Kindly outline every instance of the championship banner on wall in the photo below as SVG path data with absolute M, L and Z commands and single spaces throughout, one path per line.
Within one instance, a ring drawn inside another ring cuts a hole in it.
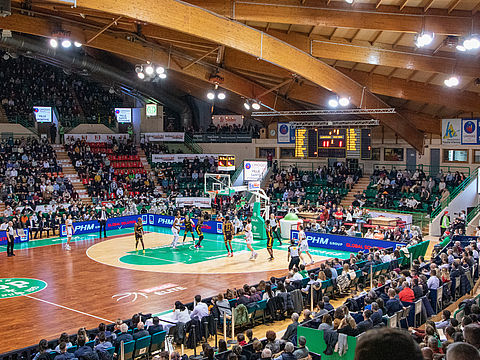
M 207 197 L 208 198 L 202 197 L 177 197 L 175 201 L 176 205 L 176 207 L 188 207 L 192 206 L 202 208 L 210 208 L 211 206 L 211 198 Z
M 289 123 L 278 123 L 277 126 L 277 143 L 295 143 L 295 132 L 294 130 Z
M 119 142 L 127 141 L 129 137 L 128 134 L 64 134 L 65 143 L 74 142 L 78 140 L 85 140 L 86 142 L 97 143 L 103 142 L 110 143 L 114 138 Z
M 462 119 L 462 136 L 461 141 L 462 145 L 475 145 L 479 144 L 477 133 L 478 133 L 478 120 L 476 119 Z
M 393 247 L 395 249 L 399 246 L 403 246 L 406 244 L 398 242 L 381 240 L 363 238 L 321 233 L 317 233 L 305 232 L 309 246 L 336 250 L 354 252 L 367 251 L 372 247 L 376 247 L 380 249 Z M 291 239 L 298 241 L 298 230 L 291 230 Z
M 442 119 L 442 144 L 446 144 L 448 145 L 452 144 L 473 145 L 480 145 L 480 131 L 478 130 L 480 125 L 480 118 L 465 118 L 463 119 Z
M 266 173 L 267 171 L 267 161 L 245 161 L 244 164 L 244 180 L 247 181 L 261 181 Z
M 212 118 L 212 123 L 216 126 L 223 126 L 236 125 L 241 127 L 243 124 L 244 115 L 213 115 Z
M 184 139 L 185 133 L 181 132 L 160 132 L 156 133 L 144 133 L 145 140 L 148 142 L 184 142 Z
M 218 171 L 234 171 L 235 169 L 235 156 L 233 155 L 219 155 L 218 158 Z
M 186 159 L 189 160 L 193 160 L 198 159 L 201 161 L 212 158 L 213 157 L 214 159 L 218 159 L 219 154 L 152 154 L 152 162 L 155 163 L 163 163 L 178 162 L 182 162 Z

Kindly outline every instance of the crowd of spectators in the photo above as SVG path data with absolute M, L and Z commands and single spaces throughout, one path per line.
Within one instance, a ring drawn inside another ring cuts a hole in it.
M 6 61 L 0 61 L 0 81 L 3 85 L 0 89 L 0 99 L 8 118 L 14 119 L 18 117 L 29 120 L 33 126 L 33 106 L 52 106 L 57 108 L 61 120 L 85 118 L 95 120 L 101 117 L 107 119 L 109 114 L 113 114 L 113 108 L 122 104 L 122 100 L 115 92 L 111 93 L 99 84 L 92 82 L 74 74 L 68 74 L 59 68 L 28 57 L 19 56 L 18 58 L 11 58 Z
M 57 160 L 55 152 L 46 139 L 39 139 L 32 137 L 17 139 L 9 138 L 0 140 L 0 197 L 8 208 L 29 207 L 34 209 L 38 205 L 67 202 L 78 199 L 78 195 L 67 177 L 63 175 L 61 166 Z
M 114 138 L 111 143 L 88 143 L 83 140 L 77 140 L 73 142 L 65 144 L 65 148 L 79 176 L 87 188 L 89 195 L 98 201 L 121 198 L 128 194 L 133 197 L 141 195 L 153 195 L 155 188 L 155 180 L 152 174 L 146 174 L 142 166 L 138 167 L 139 163 L 138 159 L 135 161 L 134 168 L 127 167 L 119 169 L 113 166 L 111 156 L 136 156 L 136 147 L 130 142 L 125 143 L 117 142 Z
M 389 171 L 384 167 L 375 169 L 371 177 L 371 183 L 369 187 L 371 191 L 367 190 L 363 196 L 359 195 L 358 199 L 367 206 L 373 206 L 379 208 L 393 208 L 408 211 L 423 211 L 430 212 L 444 202 L 448 200 L 451 191 L 465 180 L 466 176 L 458 171 L 454 173 L 448 172 L 445 174 L 442 169 L 436 176 L 427 176 L 422 169 L 417 169 L 413 171 L 406 169 L 402 170 L 398 170 L 394 167 Z
M 260 127 L 253 124 L 243 124 L 240 126 L 235 124 L 231 125 L 216 125 L 212 122 L 207 129 L 207 133 L 224 134 L 251 134 L 253 138 L 258 138 L 259 136 Z

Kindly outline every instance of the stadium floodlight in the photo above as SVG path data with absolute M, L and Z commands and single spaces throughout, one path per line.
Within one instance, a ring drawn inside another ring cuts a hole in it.
M 66 39 L 64 39 L 61 44 L 63 48 L 70 48 L 72 44 L 70 40 Z
M 454 76 L 451 76 L 451 77 L 445 80 L 444 79 L 444 84 L 448 87 L 455 87 L 459 85 L 459 81 L 458 77 Z
M 243 104 L 245 109 L 247 110 L 247 111 L 251 109 L 251 108 L 250 104 L 248 100 L 245 100 L 244 104 Z
M 165 71 L 164 67 L 160 66 L 157 66 L 156 71 L 157 74 L 160 75 L 164 73 Z
M 259 103 L 255 101 L 256 102 L 251 103 L 253 104 L 251 105 L 254 110 L 259 110 L 261 106 L 260 105 Z
M 209 100 L 213 100 L 215 99 L 215 95 L 214 91 L 210 90 L 209 92 L 208 90 L 207 97 Z
M 223 100 L 227 97 L 226 96 L 225 92 L 222 91 L 218 93 L 217 96 L 218 99 Z
M 329 107 L 334 108 L 338 107 L 339 103 L 337 99 L 335 98 L 333 98 L 328 101 L 328 103 Z
M 57 48 L 58 46 L 58 42 L 57 40 L 52 38 L 53 39 L 50 39 L 49 43 L 52 48 Z
M 475 50 L 479 48 L 480 48 L 480 41 L 478 38 L 478 37 L 471 35 L 473 36 L 471 36 L 464 40 L 463 45 L 463 47 L 467 50 Z
M 153 75 L 154 71 L 154 69 L 152 65 L 147 65 L 145 68 L 145 73 L 150 76 Z
M 166 73 L 162 73 L 158 75 L 160 79 L 166 79 L 167 77 Z
M 145 78 L 145 74 L 142 72 L 138 72 L 140 73 L 137 73 L 138 78 L 139 78 L 143 80 Z
M 423 33 L 417 34 L 415 41 L 416 46 L 420 48 L 428 45 L 431 44 L 434 38 L 434 33 L 425 32 L 421 32 Z
M 338 100 L 339 105 L 342 105 L 340 106 L 345 107 L 349 105 L 350 103 L 349 99 L 345 97 L 343 97 Z
M 80 48 L 82 45 L 80 42 L 76 41 L 74 41 L 74 45 L 76 48 Z

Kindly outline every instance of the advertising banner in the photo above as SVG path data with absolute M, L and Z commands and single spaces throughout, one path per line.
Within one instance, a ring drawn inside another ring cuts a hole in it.
M 148 142 L 158 142 L 160 141 L 165 142 L 184 142 L 185 133 L 181 132 L 160 132 L 156 133 L 144 133 L 145 139 Z
M 260 181 L 249 181 L 248 184 L 248 190 L 251 191 L 255 190 L 259 190 L 261 186 Z
M 461 119 L 442 119 L 442 144 L 461 144 L 461 127 L 462 129 Z
M 243 125 L 243 121 L 244 117 L 241 115 L 213 115 L 212 118 L 212 123 L 216 126 L 223 126 L 236 125 L 241 127 Z
M 277 143 L 295 143 L 295 132 L 294 130 L 289 123 L 278 123 L 277 126 Z
M 37 122 L 41 123 L 45 123 L 52 122 L 52 108 L 50 107 L 34 106 L 34 115 Z
M 132 228 L 139 217 L 141 217 L 144 225 L 149 225 L 163 227 L 172 227 L 174 216 L 150 214 L 140 214 L 138 215 L 132 215 L 128 216 L 111 218 L 107 220 L 107 231 L 125 228 Z M 100 228 L 100 223 L 94 219 L 93 221 L 75 222 L 73 224 L 75 231 L 74 235 L 78 235 L 83 234 L 99 232 Z M 222 234 L 222 223 L 215 221 L 205 221 L 202 227 L 203 233 Z M 66 231 L 64 223 L 61 227 L 61 236 L 66 236 Z M 193 219 L 194 223 L 196 224 L 198 220 Z M 2 232 L 0 232 L 0 241 L 1 239 Z M 181 228 L 184 229 L 183 225 Z
M 23 236 L 20 229 L 19 231 L 21 236 L 16 236 L 15 239 L 14 243 L 21 243 L 29 241 L 29 229 L 23 229 Z M 7 244 L 7 236 L 6 231 L 2 231 L 4 230 L 0 231 L 0 246 L 6 246 Z
M 201 161 L 211 158 L 218 159 L 219 154 L 152 154 L 152 162 L 155 163 L 163 163 L 178 162 L 182 162 L 186 159 L 189 160 L 193 160 L 197 158 Z
M 128 134 L 65 134 L 64 136 L 66 144 L 80 140 L 84 140 L 90 143 L 98 143 L 102 142 L 107 143 L 111 143 L 113 139 L 119 142 L 124 142 L 128 140 Z
M 193 134 L 193 138 L 194 142 L 201 143 L 206 143 L 204 142 L 213 143 L 228 143 L 232 142 L 243 143 L 252 143 L 252 135 L 248 133 L 242 134 L 243 133 L 235 134 L 229 134 L 207 133 L 201 134 Z
M 478 123 L 477 119 L 462 119 L 462 134 L 461 141 L 462 145 L 477 145 L 478 141 L 478 135 L 477 137 L 478 127 Z
M 177 197 L 175 201 L 176 203 L 176 207 L 188 207 L 193 206 L 203 208 L 210 208 L 211 206 L 211 198 L 207 197 Z
M 115 116 L 117 120 L 118 123 L 131 123 L 132 121 L 132 109 L 130 108 L 115 108 Z
M 371 247 L 384 248 L 389 248 L 393 247 L 395 249 L 397 245 L 402 246 L 406 244 L 398 242 L 363 238 L 320 233 L 315 233 L 305 232 L 309 246 L 336 250 L 353 252 L 368 251 Z M 298 230 L 291 230 L 291 239 L 298 240 Z
M 267 161 L 245 161 L 244 164 L 244 180 L 247 181 L 261 181 L 266 173 L 267 171 Z
M 235 169 L 235 155 L 219 155 L 218 158 L 218 171 L 234 171 Z

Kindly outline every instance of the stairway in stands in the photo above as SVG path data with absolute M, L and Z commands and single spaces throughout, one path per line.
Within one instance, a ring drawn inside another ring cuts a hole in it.
M 1 104 L 0 106 L 0 123 L 7 123 L 9 122 L 4 108 Z
M 64 176 L 68 178 L 71 182 L 74 188 L 79 195 L 80 199 L 86 204 L 93 204 L 92 200 L 88 193 L 87 189 L 79 177 L 64 147 L 61 145 L 54 144 L 53 147 L 56 153 L 58 162 L 60 163 L 63 169 Z
M 138 156 L 140 157 L 140 160 L 143 166 L 147 173 L 148 174 L 152 173 L 152 169 L 148 159 L 143 149 L 139 146 L 136 147 L 136 148 Z M 158 191 L 161 187 L 158 183 L 156 177 L 154 177 L 155 179 L 155 185 Z
M 367 176 L 359 179 L 358 181 L 341 201 L 341 205 L 345 208 L 348 208 L 352 203 L 355 199 L 354 195 L 358 192 L 363 193 L 364 190 L 366 190 L 370 182 L 370 180 L 369 176 Z

